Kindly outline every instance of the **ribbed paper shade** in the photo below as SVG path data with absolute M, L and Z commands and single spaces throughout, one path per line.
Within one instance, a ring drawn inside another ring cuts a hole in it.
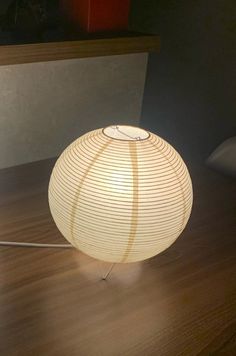
M 171 145 L 159 137 L 142 129 L 128 126 L 112 126 L 107 128 L 95 130 L 84 135 L 72 143 L 62 154 L 57 161 L 52 173 L 49 186 L 49 203 L 52 215 L 58 228 L 67 240 L 74 246 L 90 256 L 104 261 L 117 262 L 134 262 L 149 258 L 161 252 L 170 246 L 177 238 L 185 227 L 190 215 L 192 204 L 192 184 L 187 168 L 180 156 Z

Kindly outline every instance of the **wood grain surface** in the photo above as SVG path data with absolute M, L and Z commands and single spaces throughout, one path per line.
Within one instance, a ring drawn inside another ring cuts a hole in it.
M 35 62 L 50 61 L 78 58 L 125 54 L 147 52 L 159 51 L 160 47 L 160 37 L 156 35 L 142 35 L 144 36 L 139 36 L 111 38 L 84 40 L 79 40 L 59 42 L 13 45 L 0 45 L 0 65 L 18 64 Z
M 149 260 L 139 263 L 116 265 L 107 281 L 101 281 L 101 275 L 109 267 L 73 249 L 69 250 L 5 247 L 0 247 L 0 356 L 26 356 L 30 355 L 57 356 L 164 355 L 168 356 L 189 355 L 236 355 L 236 198 L 236 182 L 204 168 L 193 165 L 190 169 L 194 187 L 194 207 L 190 221 L 185 231 L 172 247 L 163 253 Z M 47 187 L 54 160 L 49 160 L 3 170 L 0 174 L 0 240 L 52 243 L 60 243 L 65 241 L 56 228 L 49 213 L 47 198 Z

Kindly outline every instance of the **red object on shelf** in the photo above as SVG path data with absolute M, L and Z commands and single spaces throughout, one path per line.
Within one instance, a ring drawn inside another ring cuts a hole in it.
M 124 30 L 128 29 L 128 24 L 130 4 L 130 0 L 61 0 L 61 8 L 63 13 L 67 18 L 71 22 L 76 26 L 88 32 L 95 32 L 111 30 L 113 31 L 120 30 Z

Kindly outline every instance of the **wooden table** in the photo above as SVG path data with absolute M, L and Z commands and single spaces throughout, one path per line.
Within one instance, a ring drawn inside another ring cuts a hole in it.
M 50 249 L 6 247 L 0 247 L 0 356 L 16 356 L 51 356 L 156 355 L 160 356 L 195 355 L 236 355 L 236 182 L 204 168 L 194 166 L 190 169 L 194 186 L 194 207 L 188 227 L 174 245 L 162 254 L 141 263 L 122 265 L 116 265 L 107 281 L 102 281 L 101 276 L 107 266 L 73 249 Z M 47 186 L 54 159 L 2 170 L 0 176 L 0 240 L 52 243 L 61 243 L 65 241 L 56 228 L 50 215 L 47 202 Z

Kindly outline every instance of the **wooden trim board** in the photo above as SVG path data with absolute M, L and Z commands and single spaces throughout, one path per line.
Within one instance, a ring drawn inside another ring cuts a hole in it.
M 115 55 L 146 52 L 158 52 L 160 48 L 160 37 L 156 35 L 141 35 L 143 36 L 131 37 L 126 37 L 102 39 L 88 40 L 82 40 L 58 42 L 41 43 L 29 44 L 0 46 L 0 65 L 20 64 L 25 63 L 50 61 L 79 58 Z

